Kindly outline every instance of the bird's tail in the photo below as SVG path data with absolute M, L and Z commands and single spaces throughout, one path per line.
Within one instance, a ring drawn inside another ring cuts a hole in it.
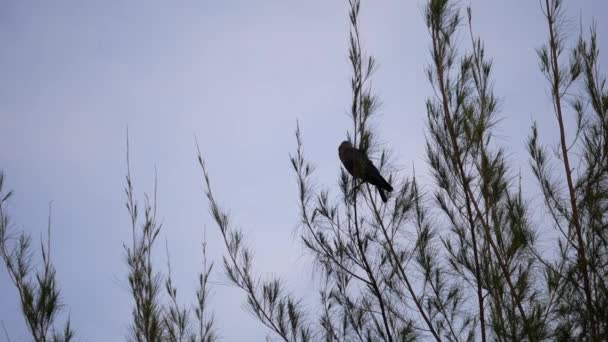
M 383 189 L 389 192 L 391 192 L 393 191 L 393 187 L 382 177 L 380 177 L 381 182 L 378 185 L 378 189 Z
M 387 202 L 387 198 L 385 193 L 383 189 L 381 187 L 377 187 L 378 191 L 383 202 L 385 203 Z

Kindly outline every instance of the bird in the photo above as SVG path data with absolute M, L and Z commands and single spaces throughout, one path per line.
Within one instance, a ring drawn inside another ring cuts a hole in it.
M 367 157 L 366 155 L 356 148 L 348 141 L 343 141 L 338 147 L 339 157 L 346 170 L 355 178 L 363 181 L 375 186 L 377 189 L 383 202 L 386 203 L 387 199 L 385 191 L 392 192 L 393 188 L 381 175 L 379 171 Z

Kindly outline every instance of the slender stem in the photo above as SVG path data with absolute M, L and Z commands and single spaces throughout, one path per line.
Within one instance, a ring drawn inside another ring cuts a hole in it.
M 465 171 L 463 163 L 460 157 L 461 153 L 453 123 L 447 95 L 447 89 L 445 88 L 444 65 L 440 59 L 441 53 L 439 52 L 438 41 L 440 33 L 435 27 L 432 31 L 433 47 L 436 60 L 437 74 L 437 80 L 442 100 L 445 121 L 454 151 L 454 156 L 452 161 L 455 165 L 459 173 L 459 177 L 464 191 L 469 203 L 473 204 L 476 214 L 480 220 L 485 231 L 486 239 L 489 243 L 495 255 L 512 294 L 514 298 L 520 314 L 525 322 L 528 321 L 519 296 L 511 279 L 510 273 L 499 252 L 498 248 L 492 238 L 489 225 L 484 218 L 478 204 L 473 195 L 468 178 Z
M 371 201 L 376 220 L 380 225 L 382 232 L 387 243 L 388 249 L 391 256 L 389 259 L 393 267 L 397 268 L 398 272 L 406 285 L 408 291 L 411 295 L 417 308 L 420 313 L 436 341 L 441 341 L 440 337 L 434 328 L 420 301 L 417 297 L 415 292 L 406 274 L 402 264 L 398 261 L 398 257 L 391 240 L 388 235 L 388 233 L 383 221 L 379 215 L 378 210 L 373 200 L 369 200 Z M 371 191 L 368 185 L 367 189 L 371 199 Z M 448 322 L 453 335 L 454 333 L 450 322 Z
M 7 341 L 10 342 L 11 342 L 11 340 L 8 333 L 6 328 L 4 324 L 4 321 L 0 321 L 1 324 Z
M 482 342 L 486 342 L 487 339 L 486 334 L 485 310 L 483 293 L 482 292 L 482 286 L 477 239 L 475 226 L 470 204 L 470 199 L 467 192 L 465 197 L 468 221 L 472 239 L 474 259 L 475 269 L 475 277 L 477 282 L 476 290 L 478 299 L 478 303 L 480 315 L 480 325 Z M 469 26 L 469 31 L 474 52 L 474 67 L 481 81 L 481 69 L 479 57 L 479 52 L 476 46 L 473 34 L 471 14 L 469 10 L 469 18 L 468 22 Z M 480 107 L 481 111 L 485 110 L 486 95 L 485 90 L 485 83 L 483 87 L 477 83 L 477 87 L 480 97 L 481 104 Z M 483 139 L 481 139 L 481 148 L 483 152 Z
M 478 246 L 474 221 L 470 203 L 469 193 L 465 191 L 465 197 L 468 221 L 470 229 L 472 241 L 475 267 L 476 289 L 478 300 L 479 311 L 480 319 L 480 325 L 482 340 L 484 342 L 486 342 L 485 315 L 484 299 L 482 291 L 482 282 L 480 268 Z
M 563 114 L 561 104 L 562 99 L 559 90 L 560 73 L 557 52 L 558 44 L 555 31 L 555 11 L 550 8 L 549 0 L 545 0 L 545 4 L 547 9 L 547 16 L 550 38 L 551 65 L 552 81 L 552 90 L 555 108 L 559 125 L 561 150 L 568 188 L 572 213 L 572 223 L 574 226 L 578 244 L 577 248 L 578 260 L 582 275 L 588 313 L 588 317 L 591 328 L 591 337 L 592 341 L 598 341 L 598 335 L 592 301 L 592 297 L 589 276 L 587 268 L 587 261 L 581 223 L 580 221 L 575 191 L 572 178 L 572 170 L 570 166 L 563 119 Z
M 376 279 L 373 273 L 373 270 L 368 261 L 363 245 L 363 241 L 361 238 L 357 213 L 357 197 L 356 182 L 353 181 L 353 199 L 355 232 L 358 251 L 365 267 L 364 268 L 370 281 L 369 282 L 380 307 L 384 327 L 389 342 L 393 342 L 391 331 L 386 313 L 384 300 Z M 356 170 L 357 162 L 354 167 L 355 167 L 354 174 L 357 174 Z

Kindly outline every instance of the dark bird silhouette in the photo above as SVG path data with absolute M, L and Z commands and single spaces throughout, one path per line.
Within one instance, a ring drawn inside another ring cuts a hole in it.
M 356 148 L 353 147 L 351 143 L 347 141 L 343 141 L 339 147 L 339 158 L 346 169 L 353 177 L 369 183 L 377 188 L 383 202 L 388 201 L 384 191 L 393 191 L 392 186 L 381 176 L 379 171 L 367 157 L 366 155 Z

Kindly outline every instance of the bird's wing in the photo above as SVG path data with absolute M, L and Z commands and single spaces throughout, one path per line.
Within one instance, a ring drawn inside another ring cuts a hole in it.
M 340 154 L 340 159 L 342 163 L 348 172 L 352 175 L 353 175 L 354 164 L 355 162 L 355 157 L 351 149 L 346 149 L 341 153 Z
M 372 163 L 364 153 L 357 149 L 352 148 L 352 151 L 354 163 L 355 170 L 357 177 L 365 179 L 367 174 L 370 172 L 370 168 L 375 169 L 374 165 Z
M 376 167 L 371 161 L 372 160 L 367 159 L 366 162 L 366 166 L 365 170 L 367 178 L 370 178 L 370 183 L 372 179 L 382 178 L 379 171 Z M 371 182 L 374 183 L 376 182 Z

